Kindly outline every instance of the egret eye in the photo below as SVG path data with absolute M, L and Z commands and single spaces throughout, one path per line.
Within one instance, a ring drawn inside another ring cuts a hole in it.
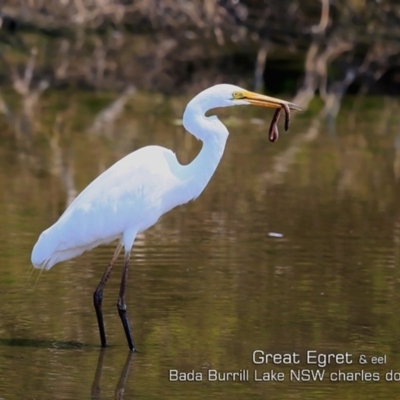
M 243 93 L 239 91 L 236 91 L 232 93 L 233 100 L 234 99 L 242 99 L 244 98 L 244 94 Z

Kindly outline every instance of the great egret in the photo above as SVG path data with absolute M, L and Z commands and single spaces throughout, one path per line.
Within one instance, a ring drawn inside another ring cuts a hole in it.
M 155 224 L 162 215 L 177 206 L 188 202 L 198 197 L 207 185 L 221 159 L 229 132 L 216 116 L 204 116 L 209 109 L 239 105 L 254 105 L 289 110 L 301 110 L 298 106 L 289 102 L 251 92 L 236 86 L 227 84 L 218 84 L 201 92 L 189 102 L 183 116 L 183 125 L 190 133 L 203 142 L 203 147 L 195 159 L 189 165 L 181 165 L 171 150 L 158 146 L 148 146 L 135 151 L 117 162 L 93 181 L 70 205 L 56 223 L 42 233 L 32 251 L 31 260 L 35 268 L 48 270 L 57 263 L 71 259 L 99 245 L 119 241 L 116 249 L 93 295 L 93 299 L 97 317 L 102 347 L 107 346 L 102 311 L 103 289 L 122 248 L 125 253 L 123 270 L 117 307 L 124 329 L 130 350 L 134 351 L 135 347 L 126 313 L 125 295 L 130 254 L 136 235 Z

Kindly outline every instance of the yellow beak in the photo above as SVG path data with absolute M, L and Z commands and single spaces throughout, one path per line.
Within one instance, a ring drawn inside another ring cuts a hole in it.
M 293 103 L 288 102 L 284 100 L 279 99 L 264 95 L 263 95 L 248 91 L 243 91 L 243 95 L 242 100 L 247 100 L 250 104 L 260 106 L 274 108 L 280 108 L 283 104 L 288 106 L 290 110 L 296 110 L 301 111 L 301 107 Z

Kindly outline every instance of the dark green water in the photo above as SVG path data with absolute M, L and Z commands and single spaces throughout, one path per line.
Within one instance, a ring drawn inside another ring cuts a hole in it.
M 107 103 L 107 98 L 63 95 L 48 96 L 26 130 L 17 131 L 0 118 L 0 243 L 0 399 L 103 399 L 110 398 L 171 399 L 232 398 L 243 399 L 398 399 L 400 394 L 400 383 L 388 381 L 393 370 L 400 380 L 400 108 L 397 102 L 386 99 L 348 100 L 339 116 L 335 130 L 307 113 L 294 117 L 291 130 L 275 144 L 268 143 L 267 132 L 272 113 L 244 107 L 218 112 L 232 132 L 218 170 L 203 194 L 196 201 L 173 210 L 138 238 L 133 253 L 128 289 L 128 312 L 139 353 L 130 358 L 116 308 L 122 259 L 116 267 L 105 290 L 103 304 L 109 348 L 101 352 L 92 299 L 93 292 L 113 252 L 113 247 L 102 247 L 41 274 L 30 269 L 30 252 L 40 232 L 54 222 L 65 208 L 68 196 L 81 189 L 113 162 L 136 148 L 152 143 L 172 148 L 184 164 L 192 159 L 201 146 L 173 121 L 180 117 L 185 104 L 182 100 L 157 98 L 155 108 L 150 98 L 139 94 L 130 101 L 121 117 L 109 128 L 111 135 L 88 131 L 97 110 Z M 296 353 L 299 363 L 257 365 L 251 360 L 254 350 L 280 355 Z M 229 372 L 249 370 L 249 381 L 209 381 L 209 371 Z M 340 357 L 328 365 L 316 365 L 306 357 L 309 350 L 325 354 L 351 354 L 343 365 Z M 170 370 L 197 373 L 198 382 L 174 382 L 169 379 Z M 280 373 L 283 381 L 255 381 L 264 374 L 265 379 Z M 373 365 L 371 357 L 387 356 L 384 364 Z M 308 370 L 324 373 L 322 380 L 310 377 Z M 366 355 L 368 364 L 358 362 L 361 355 Z M 293 374 L 304 370 L 301 382 Z M 253 123 L 255 117 L 265 121 L 264 125 Z

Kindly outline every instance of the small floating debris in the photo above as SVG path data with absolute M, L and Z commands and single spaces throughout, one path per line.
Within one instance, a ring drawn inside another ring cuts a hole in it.
M 285 236 L 281 233 L 277 232 L 269 232 L 268 235 L 269 237 L 280 238 L 284 237 Z

